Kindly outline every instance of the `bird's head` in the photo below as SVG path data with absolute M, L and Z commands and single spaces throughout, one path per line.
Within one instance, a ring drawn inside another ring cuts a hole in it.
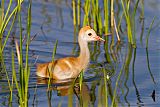
M 81 28 L 79 33 L 79 37 L 84 41 L 90 42 L 93 41 L 105 41 L 105 40 L 98 36 L 97 35 L 95 31 L 89 26 L 84 26 L 86 27 Z

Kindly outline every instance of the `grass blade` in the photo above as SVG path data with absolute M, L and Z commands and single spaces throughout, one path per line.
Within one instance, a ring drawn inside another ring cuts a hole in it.
M 156 18 L 155 16 L 152 21 L 148 30 L 148 32 L 146 38 L 146 48 L 148 48 L 148 44 L 149 38 L 151 31 L 153 25 Z

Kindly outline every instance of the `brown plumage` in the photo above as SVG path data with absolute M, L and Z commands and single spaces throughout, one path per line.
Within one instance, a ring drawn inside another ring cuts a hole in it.
M 57 80 L 61 80 L 71 78 L 76 78 L 82 70 L 84 71 L 87 67 L 89 63 L 90 57 L 90 53 L 88 47 L 88 42 L 95 41 L 104 41 L 103 39 L 98 36 L 97 35 L 93 29 L 92 30 L 90 26 L 86 26 L 82 28 L 81 28 L 79 32 L 78 40 L 80 47 L 80 53 L 78 57 L 68 57 L 59 59 L 54 61 L 55 62 L 50 62 L 42 64 L 37 64 L 37 72 L 36 72 L 38 76 L 43 77 L 49 78 L 49 77 L 53 78 Z

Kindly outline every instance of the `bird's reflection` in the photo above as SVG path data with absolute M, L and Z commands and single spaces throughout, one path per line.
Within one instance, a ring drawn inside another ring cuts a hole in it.
M 46 92 L 53 91 L 57 91 L 57 96 L 72 96 L 73 99 L 73 96 L 71 95 L 75 95 L 79 102 L 79 103 L 76 104 L 80 105 L 82 104 L 87 106 L 91 100 L 89 88 L 87 84 L 88 83 L 83 82 L 83 83 L 80 90 L 80 86 L 78 81 L 76 81 L 73 86 L 73 81 L 75 80 L 71 79 L 63 80 L 58 81 L 60 80 L 57 81 L 57 80 L 42 78 L 38 77 L 37 80 L 37 84 L 42 85 L 48 85 L 49 81 L 50 83 L 50 87 L 46 89 L 48 91 Z M 83 99 L 84 97 L 85 99 L 85 100 Z M 50 103 L 52 102 L 50 101 L 49 101 Z M 82 102 L 84 103 L 81 103 Z

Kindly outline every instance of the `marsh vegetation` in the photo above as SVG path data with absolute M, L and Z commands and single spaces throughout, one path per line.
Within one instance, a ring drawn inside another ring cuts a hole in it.
M 63 107 L 67 105 L 70 107 L 80 106 L 86 107 L 90 106 L 101 107 L 138 106 L 160 106 L 159 95 L 159 82 L 160 49 L 159 45 L 160 41 L 160 21 L 159 8 L 160 2 L 157 0 L 152 1 L 138 0 L 26 0 L 1 0 L 0 7 L 0 107 L 14 106 L 12 107 L 19 106 L 23 107 L 32 106 L 44 107 L 46 105 L 50 107 L 54 106 Z M 36 63 L 40 63 L 52 61 L 56 59 L 68 56 L 77 56 L 79 52 L 79 47 L 77 41 L 78 32 L 80 28 L 89 24 L 106 42 L 104 43 L 97 42 L 88 44 L 91 54 L 91 61 L 87 70 L 84 74 L 83 71 L 78 78 L 65 81 L 56 81 L 52 79 L 41 78 L 36 76 Z

